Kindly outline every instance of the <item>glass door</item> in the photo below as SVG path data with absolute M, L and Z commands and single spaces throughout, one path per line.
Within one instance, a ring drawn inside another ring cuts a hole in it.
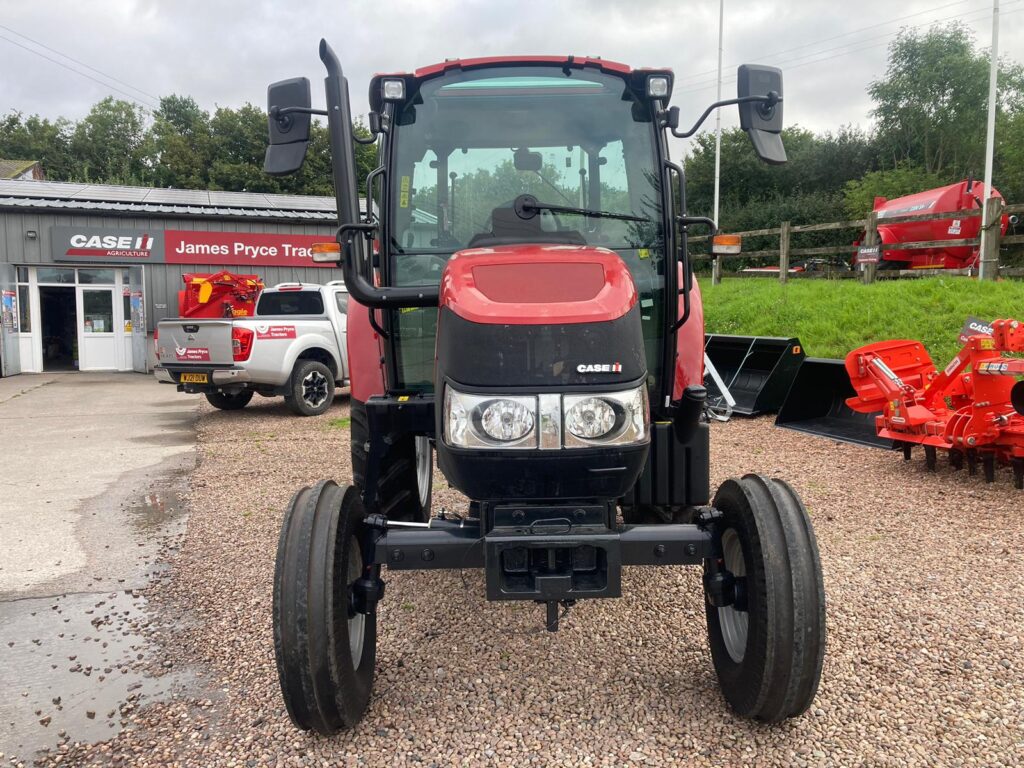
M 115 370 L 119 368 L 118 362 L 117 335 L 115 331 L 115 292 L 113 287 L 90 287 L 81 286 L 77 287 L 79 354 L 79 370 Z
M 11 376 L 21 372 L 20 361 L 20 341 L 18 333 L 19 328 L 18 301 L 15 267 L 10 264 L 0 264 L 0 376 Z

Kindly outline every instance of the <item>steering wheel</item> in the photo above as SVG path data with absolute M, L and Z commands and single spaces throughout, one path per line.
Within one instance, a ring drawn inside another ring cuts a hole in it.
M 397 257 L 403 261 L 402 280 L 403 284 L 438 284 L 449 257 L 431 254 L 418 254 Z

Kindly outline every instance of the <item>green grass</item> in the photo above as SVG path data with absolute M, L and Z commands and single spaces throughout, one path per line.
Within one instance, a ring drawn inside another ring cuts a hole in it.
M 333 428 L 345 429 L 349 427 L 351 422 L 350 418 L 338 418 L 328 421 L 328 427 Z
M 868 286 L 853 280 L 795 280 L 786 285 L 764 278 L 730 278 L 717 287 L 701 280 L 707 333 L 798 337 L 810 357 L 842 358 L 853 349 L 868 343 L 890 339 L 911 339 L 923 342 L 940 369 L 961 349 L 957 337 L 966 317 L 974 315 L 984 320 L 1013 317 L 1024 319 L 1024 283 L 1011 281 L 984 283 L 964 278 L 934 278 L 881 281 Z

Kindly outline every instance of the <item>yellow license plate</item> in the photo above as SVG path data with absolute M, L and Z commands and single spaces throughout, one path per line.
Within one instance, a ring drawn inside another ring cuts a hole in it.
M 185 383 L 204 384 L 208 383 L 208 374 L 204 373 L 181 373 L 180 383 Z

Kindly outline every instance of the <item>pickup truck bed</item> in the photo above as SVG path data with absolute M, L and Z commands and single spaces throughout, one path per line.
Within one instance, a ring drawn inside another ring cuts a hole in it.
M 336 386 L 344 385 L 348 378 L 346 341 L 347 293 L 341 283 L 325 285 L 285 284 L 264 291 L 259 298 L 254 317 L 215 319 L 174 318 L 161 321 L 157 327 L 156 343 L 158 363 L 154 372 L 159 381 L 176 385 L 180 392 L 205 394 L 211 404 L 226 411 L 244 407 L 256 393 L 266 397 L 283 396 L 291 409 L 302 416 L 323 413 L 331 404 Z

